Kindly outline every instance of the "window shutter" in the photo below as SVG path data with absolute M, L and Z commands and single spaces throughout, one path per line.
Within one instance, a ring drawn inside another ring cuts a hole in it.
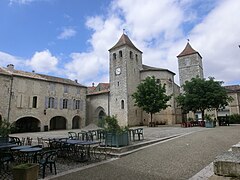
M 59 105 L 60 109 L 63 109 L 63 100 L 64 99 L 60 98 L 60 104 Z
M 68 102 L 67 107 L 70 111 L 72 108 L 72 99 L 69 99 Z
M 72 109 L 75 110 L 76 108 L 76 100 L 74 98 L 72 105 Z
M 33 97 L 31 96 L 29 96 L 29 108 L 32 108 L 33 106 Z
M 57 96 L 54 100 L 54 109 L 57 109 L 58 104 L 58 100 Z
M 83 111 L 83 100 L 80 100 L 80 110 Z
M 21 106 L 21 98 L 22 98 L 20 94 L 17 96 L 17 107 L 20 108 Z
M 49 108 L 48 107 L 49 99 L 50 98 L 46 96 L 45 99 L 45 109 Z

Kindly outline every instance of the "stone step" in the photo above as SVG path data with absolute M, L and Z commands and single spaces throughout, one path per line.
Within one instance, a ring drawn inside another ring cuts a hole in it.
M 240 143 L 237 144 L 232 146 L 232 151 L 238 153 L 240 153 Z
M 240 153 L 231 152 L 227 152 L 223 154 L 216 157 L 215 161 L 213 162 L 214 164 L 214 172 L 215 174 L 220 176 L 235 177 L 240 177 Z

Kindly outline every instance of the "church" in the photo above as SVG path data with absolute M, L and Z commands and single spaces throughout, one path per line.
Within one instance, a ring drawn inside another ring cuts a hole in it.
M 203 71 L 202 58 L 199 52 L 193 49 L 188 42 L 186 46 L 181 53 L 177 56 L 179 69 L 180 86 L 174 82 L 175 73 L 170 70 L 157 67 L 152 67 L 142 63 L 142 51 L 137 48 L 132 42 L 127 35 L 123 33 L 115 45 L 109 49 L 109 83 L 100 83 L 95 86 L 93 82 L 91 87 L 84 86 L 73 80 L 45 75 L 34 72 L 28 72 L 16 70 L 13 64 L 9 64 L 6 68 L 0 66 L 0 88 L 1 86 L 0 97 L 1 102 L 0 111 L 0 120 L 5 119 L 14 124 L 18 128 L 19 132 L 26 132 L 56 130 L 61 129 L 75 129 L 82 128 L 87 125 L 93 123 L 97 125 L 101 124 L 104 117 L 108 115 L 115 115 L 118 121 L 121 126 L 129 126 L 148 125 L 150 120 L 150 115 L 134 105 L 134 101 L 132 95 L 136 90 L 138 85 L 148 76 L 155 76 L 157 83 L 166 84 L 166 94 L 172 96 L 168 103 L 170 106 L 166 109 L 159 112 L 153 115 L 153 122 L 160 125 L 166 124 L 170 125 L 182 122 L 182 115 L 180 107 L 178 107 L 175 99 L 182 91 L 180 87 L 185 81 L 197 76 L 203 78 Z M 229 106 L 222 110 L 224 115 L 239 114 L 240 108 L 240 85 L 233 86 L 225 86 L 229 93 L 234 99 Z

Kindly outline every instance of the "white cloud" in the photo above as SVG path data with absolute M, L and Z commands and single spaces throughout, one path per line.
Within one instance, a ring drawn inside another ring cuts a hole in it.
M 3 52 L 0 51 L 0 66 L 5 67 L 9 64 L 19 65 L 17 66 L 24 64 L 24 59 L 23 59 L 19 57 L 13 56 L 7 53 Z
M 60 39 L 64 39 L 65 40 L 75 36 L 77 32 L 73 29 L 75 28 L 69 27 L 67 28 L 63 28 L 62 32 L 59 34 L 57 38 Z
M 35 53 L 31 59 L 26 62 L 26 66 L 27 65 L 32 67 L 32 70 L 34 70 L 38 73 L 44 73 L 55 72 L 57 71 L 58 59 L 54 56 L 53 56 L 49 50 L 45 50 L 40 52 L 35 52 Z
M 9 4 L 10 6 L 14 4 L 18 4 L 23 5 L 29 4 L 33 2 L 39 1 L 41 0 L 9 0 Z M 47 0 L 45 0 L 45 1 L 46 1 Z

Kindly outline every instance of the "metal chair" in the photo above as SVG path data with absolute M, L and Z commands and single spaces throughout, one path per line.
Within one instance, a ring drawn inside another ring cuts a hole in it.
M 42 170 L 42 178 L 45 178 L 46 168 L 47 167 L 49 168 L 51 173 L 52 173 L 54 167 L 54 171 L 55 175 L 57 174 L 56 167 L 57 152 L 55 150 L 51 150 L 49 151 L 45 151 L 45 152 L 41 154 L 39 161 L 40 170 L 41 168 Z
M 68 132 L 68 135 L 69 139 L 73 139 L 74 140 L 78 139 L 77 133 L 75 132 Z

